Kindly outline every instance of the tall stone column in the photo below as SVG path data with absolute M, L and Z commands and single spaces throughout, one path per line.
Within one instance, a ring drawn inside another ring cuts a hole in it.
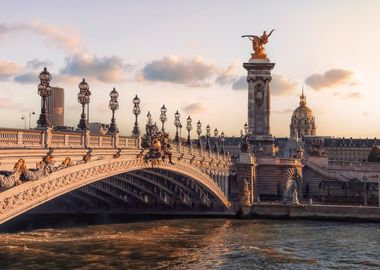
M 251 58 L 248 63 L 244 63 L 243 66 L 248 72 L 247 78 L 248 86 L 248 127 L 251 134 L 250 138 L 250 142 L 253 146 L 254 153 L 259 156 L 271 156 L 273 153 L 273 144 L 274 140 L 271 133 L 270 118 L 270 91 L 271 71 L 274 67 L 275 64 L 270 62 L 270 60 L 266 58 Z

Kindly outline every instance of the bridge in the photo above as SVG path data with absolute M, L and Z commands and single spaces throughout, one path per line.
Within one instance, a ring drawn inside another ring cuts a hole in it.
M 1 129 L 0 134 L 0 158 L 2 173 L 0 177 L 2 188 L 0 195 L 0 224 L 12 219 L 41 205 L 45 212 L 51 205 L 62 207 L 53 209 L 58 212 L 69 207 L 77 212 L 79 207 L 88 207 L 95 205 L 111 209 L 130 209 L 134 207 L 149 206 L 164 209 L 178 207 L 184 211 L 194 209 L 203 209 L 203 211 L 231 211 L 231 203 L 228 198 L 228 183 L 232 164 L 229 155 L 179 143 L 172 142 L 171 155 L 171 162 L 166 158 L 148 158 L 150 150 L 141 147 L 141 138 L 120 136 L 116 133 L 111 135 L 94 135 L 89 132 L 61 132 L 49 130 L 29 130 Z

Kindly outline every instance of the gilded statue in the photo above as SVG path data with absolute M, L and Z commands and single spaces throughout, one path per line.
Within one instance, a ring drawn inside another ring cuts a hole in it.
M 265 30 L 261 36 L 251 35 L 244 35 L 241 37 L 248 37 L 252 42 L 252 46 L 254 53 L 251 54 L 252 58 L 255 59 L 267 59 L 267 55 L 265 51 L 264 45 L 268 43 L 268 40 L 272 33 L 275 29 L 272 29 L 268 35 Z

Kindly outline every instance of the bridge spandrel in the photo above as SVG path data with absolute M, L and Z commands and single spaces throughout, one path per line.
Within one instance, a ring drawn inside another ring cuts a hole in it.
M 107 148 L 105 149 L 91 149 L 91 160 L 84 161 L 84 157 L 89 154 L 88 149 L 54 149 L 52 154 L 58 161 L 63 160 L 67 157 L 72 157 L 72 161 L 75 165 L 55 171 L 34 181 L 27 181 L 17 186 L 11 188 L 0 193 L 0 223 L 10 219 L 43 203 L 53 199 L 61 195 L 89 184 L 106 178 L 126 172 L 140 170 L 154 167 L 175 172 L 191 178 L 199 183 L 207 189 L 228 209 L 231 205 L 226 196 L 218 185 L 211 177 L 212 173 L 223 175 L 228 175 L 231 163 L 228 158 L 212 154 L 207 156 L 203 156 L 196 155 L 194 149 L 180 152 L 173 151 L 174 164 L 160 160 L 155 164 L 148 163 L 142 158 L 140 149 L 118 149 Z M 1 149 L 0 153 L 3 154 L 8 150 L 7 157 L 14 161 L 19 158 L 21 153 L 29 165 L 41 160 L 41 156 L 47 156 L 47 149 L 19 149 L 17 154 L 10 149 Z

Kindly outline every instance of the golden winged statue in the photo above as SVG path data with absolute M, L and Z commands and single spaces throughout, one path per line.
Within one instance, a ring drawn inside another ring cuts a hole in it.
M 267 59 L 267 55 L 265 51 L 264 45 L 267 44 L 268 40 L 272 33 L 275 29 L 272 29 L 268 35 L 265 30 L 261 36 L 251 35 L 243 35 L 242 38 L 244 37 L 248 37 L 252 42 L 252 45 L 254 53 L 251 54 L 253 59 Z

